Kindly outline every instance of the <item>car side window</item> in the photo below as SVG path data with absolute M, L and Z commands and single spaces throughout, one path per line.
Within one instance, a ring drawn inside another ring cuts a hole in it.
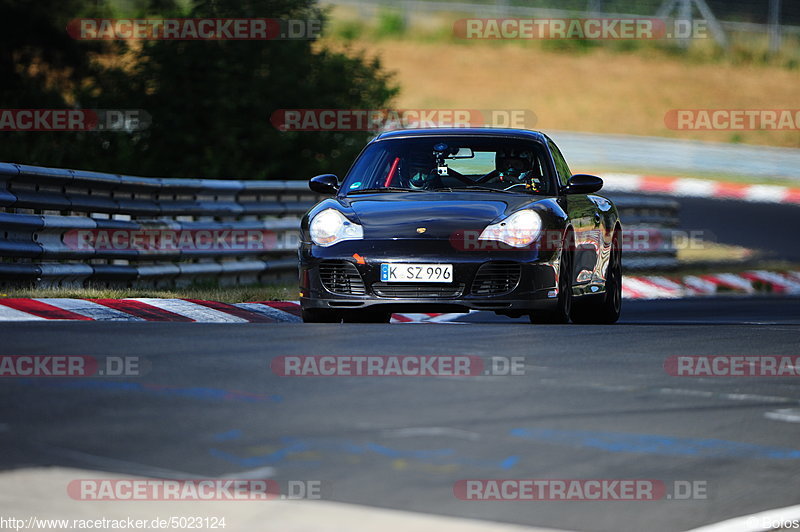
M 552 141 L 548 140 L 548 144 L 552 153 L 561 185 L 566 186 L 568 181 L 572 174 L 563 156 L 557 146 Z

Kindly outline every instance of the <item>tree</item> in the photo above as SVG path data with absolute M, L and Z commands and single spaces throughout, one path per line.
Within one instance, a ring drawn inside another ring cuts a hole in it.
M 26 160 L 25 153 L 17 152 L 15 160 L 48 165 L 61 165 L 136 175 L 221 178 L 304 179 L 318 173 L 345 171 L 366 140 L 368 133 L 279 132 L 270 122 L 270 115 L 277 109 L 324 108 L 360 109 L 386 107 L 397 90 L 377 59 L 370 60 L 356 52 L 343 53 L 326 49 L 311 40 L 237 41 L 169 41 L 148 41 L 112 49 L 115 56 L 97 63 L 74 93 L 83 108 L 144 109 L 152 118 L 152 125 L 144 131 L 132 133 L 113 132 L 58 135 L 71 136 L 70 151 L 54 157 L 39 151 L 35 161 Z M 159 9 L 192 18 L 253 18 L 325 19 L 322 13 L 311 0 L 196 0 L 184 13 L 174 3 L 162 1 Z M 8 151 L 0 147 L 1 160 L 9 160 Z
M 108 47 L 98 43 L 82 42 L 71 39 L 65 30 L 69 20 L 83 16 L 92 17 L 108 13 L 103 0 L 89 5 L 81 0 L 38 0 L 34 3 L 15 0 L 0 0 L 0 109 L 34 108 L 63 108 L 72 106 L 81 83 L 91 75 L 90 54 L 101 52 Z M 0 160 L 15 162 L 45 161 L 58 164 L 74 146 L 75 133 L 12 132 L 0 131 Z

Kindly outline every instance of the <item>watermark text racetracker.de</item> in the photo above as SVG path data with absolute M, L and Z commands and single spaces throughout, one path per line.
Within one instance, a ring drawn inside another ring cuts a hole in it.
M 526 129 L 534 129 L 537 119 L 533 111 L 525 109 L 420 109 L 278 109 L 271 114 L 270 121 L 273 126 L 280 131 L 332 132 L 351 131 L 384 131 L 411 128 L 457 127 L 488 127 Z
M 149 113 L 141 109 L 35 109 L 0 109 L 0 131 L 37 132 L 100 132 L 104 131 L 119 132 L 132 132 L 145 130 L 151 126 L 152 119 Z
M 274 374 L 285 377 L 465 377 L 488 376 L 516 376 L 525 375 L 525 364 L 524 357 L 514 357 L 494 356 L 485 358 L 469 355 L 305 355 L 294 356 L 276 356 L 269 365 Z
M 795 131 L 800 130 L 800 109 L 673 109 L 666 113 L 664 119 L 666 127 L 673 130 L 706 131 L 754 131 L 758 130 L 771 131 Z
M 713 355 L 711 356 L 670 356 L 664 362 L 664 369 L 669 375 L 681 377 L 800 377 L 800 356 L 752 355 Z
M 635 228 L 622 230 L 618 243 L 619 251 L 630 252 L 660 251 L 669 249 L 682 250 L 698 250 L 707 248 L 717 238 L 708 231 L 702 230 L 684 231 L 666 228 Z M 561 249 L 564 239 L 564 233 L 561 229 L 541 231 L 527 246 L 513 246 L 497 239 L 497 235 L 486 235 L 482 230 L 466 229 L 453 232 L 449 238 L 451 246 L 458 251 L 505 251 L 516 252 L 522 250 L 557 251 Z M 604 238 L 599 230 L 586 235 L 593 237 L 595 242 L 600 243 Z M 617 243 L 612 243 L 612 247 L 616 247 Z
M 322 21 L 317 19 L 255 18 L 180 18 L 150 19 L 109 19 L 84 18 L 71 20 L 67 26 L 67 32 L 75 40 L 168 40 L 187 41 L 252 40 L 260 41 L 269 40 L 309 40 L 319 38 L 322 30 Z
M 675 480 L 670 483 L 661 480 L 647 479 L 545 479 L 466 479 L 457 481 L 453 486 L 453 493 L 456 498 L 467 501 L 646 501 L 669 500 L 704 500 L 708 498 L 708 486 L 706 481 L 696 480 Z
M 137 356 L 109 356 L 99 357 L 80 355 L 0 355 L 0 378 L 11 378 L 16 377 L 25 378 L 58 377 L 138 377 L 148 372 L 150 366 L 148 361 Z
M 709 36 L 708 25 L 705 20 L 691 20 L 633 17 L 627 18 L 607 18 L 470 18 L 457 20 L 453 27 L 454 37 L 462 39 L 540 40 L 564 40 L 568 39 L 591 40 L 640 40 L 706 38 Z
M 279 499 L 284 500 L 318 500 L 323 498 L 323 480 L 291 480 L 279 481 L 272 479 L 229 479 L 221 478 L 199 479 L 143 479 L 139 478 L 87 479 L 73 479 L 67 486 L 67 495 L 72 499 L 82 501 L 267 501 Z
M 181 229 L 159 228 L 115 229 L 101 229 L 73 229 L 64 234 L 63 241 L 68 248 L 75 250 L 115 251 L 126 251 L 175 252 L 239 250 L 239 251 L 289 249 L 297 246 L 296 234 L 289 231 L 280 233 L 265 229 Z

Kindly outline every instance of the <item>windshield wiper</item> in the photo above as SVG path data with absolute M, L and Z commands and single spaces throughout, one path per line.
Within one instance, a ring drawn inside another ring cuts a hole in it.
M 410 189 L 399 187 L 372 187 L 374 188 L 369 188 L 349 191 L 347 195 L 359 194 L 364 193 L 387 192 L 425 192 L 425 190 L 419 189 Z

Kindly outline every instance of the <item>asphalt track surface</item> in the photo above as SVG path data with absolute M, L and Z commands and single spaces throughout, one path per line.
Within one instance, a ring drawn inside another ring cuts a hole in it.
M 675 355 L 798 355 L 800 344 L 800 298 L 734 298 L 625 302 L 622 324 L 614 326 L 536 326 L 479 312 L 455 324 L 356 325 L 32 322 L 0 324 L 0 355 L 47 355 L 138 356 L 147 361 L 143 377 L 74 379 L 3 379 L 0 383 L 0 469 L 54 465 L 167 478 L 268 475 L 278 480 L 320 480 L 324 499 L 365 505 L 573 530 L 600 531 L 683 530 L 741 515 L 797 504 L 800 467 L 800 424 L 796 423 L 800 397 L 797 378 L 692 378 L 668 376 L 663 367 L 665 358 Z M 524 357 L 525 375 L 457 378 L 417 377 L 278 377 L 268 365 L 276 355 L 463 355 Z M 672 490 L 674 480 L 706 482 L 706 500 L 535 502 L 462 501 L 453 496 L 453 484 L 460 479 L 506 479 L 657 479 Z

